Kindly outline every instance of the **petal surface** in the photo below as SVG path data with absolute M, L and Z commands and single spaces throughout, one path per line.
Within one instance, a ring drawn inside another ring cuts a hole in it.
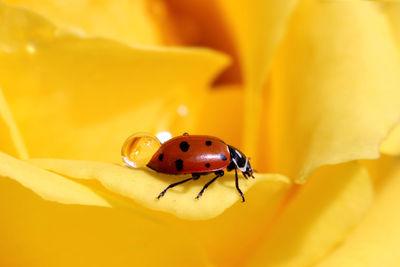
M 285 208 L 275 224 L 268 229 L 264 229 L 264 242 L 259 246 L 249 266 L 281 266 L 290 267 L 309 266 L 322 258 L 336 246 L 345 239 L 349 232 L 362 220 L 369 209 L 374 198 L 373 183 L 365 167 L 355 162 L 351 162 L 333 166 L 326 166 L 315 172 L 306 184 L 301 186 Z
M 151 47 L 132 47 L 107 39 L 87 37 L 63 30 L 33 12 L 0 3 L 0 11 L 3 15 L 0 30 L 4 33 L 0 43 L 0 64 L 1 84 L 12 113 L 20 129 L 29 152 L 34 157 L 57 157 L 99 160 L 119 162 L 119 152 L 125 138 L 136 132 L 149 132 L 154 134 L 160 131 L 168 131 L 175 135 L 184 133 L 196 120 L 195 114 L 202 102 L 207 88 L 215 76 L 228 62 L 228 58 L 222 54 L 206 49 L 190 49 Z M 187 115 L 180 115 L 178 111 L 182 104 L 188 110 Z
M 396 155 L 400 155 L 400 125 L 398 125 L 391 131 L 387 139 L 384 140 L 381 145 L 381 152 L 386 154 L 395 156 Z
M 100 206 L 110 207 L 107 201 L 90 189 L 82 185 L 55 174 L 36 167 L 23 161 L 19 160 L 0 152 L 0 176 L 9 178 L 18 182 L 25 187 L 30 189 L 39 195 L 44 199 L 59 202 L 65 204 L 76 204 Z
M 158 200 L 156 198 L 168 185 L 190 177 L 186 176 L 167 175 L 144 169 L 132 169 L 108 163 L 71 160 L 41 159 L 33 159 L 28 161 L 39 167 L 65 175 L 72 178 L 83 179 L 93 179 L 97 180 L 109 191 L 132 200 L 150 209 L 171 213 L 180 218 L 196 220 L 209 219 L 215 217 L 223 212 L 241 198 L 236 191 L 234 183 L 234 174 L 227 173 L 207 189 L 203 196 L 199 200 L 195 198 L 206 182 L 212 179 L 215 175 L 212 174 L 202 177 L 196 181 L 191 181 L 168 191 L 165 196 Z M 244 193 L 257 182 L 269 183 L 272 187 L 285 187 L 289 184 L 288 179 L 280 175 L 268 174 L 257 174 L 257 179 L 251 179 L 241 182 L 240 187 Z
M 284 203 L 290 190 L 290 184 L 282 182 L 264 180 L 257 183 L 248 190 L 245 194 L 246 202 L 237 202 L 217 217 L 206 220 L 196 221 L 180 220 L 169 215 L 166 219 L 192 235 L 206 250 L 211 262 L 216 266 L 246 266 L 254 251 L 263 241 L 263 232 L 271 227 L 272 223 L 282 207 L 282 203 Z M 244 183 L 241 178 L 240 187 Z M 217 190 L 217 188 L 213 188 L 210 190 Z M 259 175 L 255 177 L 258 179 Z
M 65 28 L 69 28 L 74 31 L 86 33 L 93 36 L 101 36 L 120 41 L 129 44 L 155 45 L 160 43 L 159 33 L 152 22 L 151 7 L 148 0 L 133 0 L 135 1 L 123 0 L 117 1 L 107 0 L 87 1 L 75 0 L 66 2 L 61 0 L 44 0 L 40 1 L 30 0 L 6 0 L 6 2 L 15 6 L 23 6 L 46 17 L 60 26 Z
M 262 108 L 262 88 L 267 76 L 267 71 L 274 53 L 285 32 L 289 17 L 296 4 L 296 0 L 275 1 L 269 0 L 235 1 L 219 0 L 220 9 L 224 11 L 228 25 L 232 32 L 232 36 L 237 50 L 245 85 L 245 93 L 244 97 L 245 103 L 244 144 L 244 151 L 251 155 L 257 156 L 255 152 L 259 142 L 258 138 L 259 134 Z
M 400 266 L 400 231 L 399 227 L 400 221 L 400 214 L 398 211 L 398 204 L 400 200 L 400 162 L 399 158 L 391 157 L 384 157 L 376 162 L 371 164 L 375 170 L 372 171 L 375 181 L 376 198 L 371 208 L 366 217 L 346 239 L 343 244 L 321 262 L 318 266 L 322 267 L 335 266 L 388 266 Z
M 0 87 L 0 150 L 6 153 L 22 158 L 27 158 L 28 155 L 27 150 L 17 126 L 2 92 Z
M 296 182 L 302 183 L 315 168 L 325 164 L 333 164 L 361 158 L 378 158 L 380 144 L 400 119 L 400 107 L 398 103 L 400 96 L 400 66 L 399 55 L 388 18 L 381 10 L 381 4 L 372 1 L 302 1 L 295 11 L 286 36 L 274 61 L 271 77 L 267 91 L 268 101 L 265 105 L 266 126 L 264 131 L 268 133 L 270 142 L 263 158 L 269 160 L 270 171 L 282 173 L 295 178 Z
M 228 144 L 238 148 L 242 149 L 243 128 L 244 116 L 243 112 L 244 104 L 243 97 L 244 95 L 243 86 L 219 86 L 212 89 L 208 90 L 205 97 L 204 102 L 198 113 L 199 114 L 193 126 L 194 127 L 191 132 L 219 137 Z
M 77 266 L 193 266 L 209 266 L 204 249 L 194 240 L 172 225 L 166 224 L 149 216 L 145 216 L 127 209 L 114 209 L 76 205 L 62 205 L 58 203 L 46 201 L 9 179 L 0 179 L 0 233 L 2 240 L 0 247 L 0 266 L 60 266 L 64 267 Z
M 232 59 L 232 63 L 218 78 L 213 84 L 237 84 L 241 82 L 241 75 L 236 48 L 232 36 L 232 32 L 227 23 L 225 15 L 225 10 L 219 5 L 218 1 L 213 1 L 193 0 L 189 1 L 183 0 L 150 0 L 152 6 L 158 8 L 153 8 L 155 12 L 152 12 L 154 21 L 158 25 L 157 29 L 161 32 L 163 44 L 167 45 L 201 47 L 207 47 L 228 54 Z
M 391 23 L 398 50 L 400 51 L 400 3 L 396 2 L 386 2 L 384 6 L 384 10 L 388 16 L 389 20 Z M 390 155 L 400 155 L 400 124 L 398 124 L 390 133 L 387 139 L 385 139 L 381 146 L 381 152 Z

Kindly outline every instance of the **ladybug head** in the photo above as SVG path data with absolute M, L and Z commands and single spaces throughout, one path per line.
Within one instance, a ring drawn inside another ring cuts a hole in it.
M 239 169 L 243 174 L 246 178 L 250 176 L 254 178 L 252 169 L 249 160 L 242 152 L 237 149 L 233 147 L 228 145 L 229 151 L 230 151 L 231 161 L 227 168 L 228 170 L 229 171 L 235 169 Z
M 253 174 L 253 170 L 250 164 L 250 161 L 248 161 L 246 169 L 245 173 L 244 171 L 243 174 L 246 178 L 249 177 L 255 178 Z M 250 158 L 247 159 L 250 160 Z

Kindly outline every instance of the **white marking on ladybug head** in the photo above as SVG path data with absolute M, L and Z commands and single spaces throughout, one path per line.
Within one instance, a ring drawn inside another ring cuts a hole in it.
M 238 169 L 241 170 L 239 171 L 245 172 L 247 168 L 248 162 L 248 158 L 246 158 L 246 161 L 244 166 Z
M 237 162 L 233 157 L 232 160 L 236 166 L 236 168 L 243 172 L 245 172 L 247 168 L 248 164 L 248 158 L 246 158 L 246 161 L 243 167 L 240 167 Z
M 242 158 L 243 156 L 239 151 L 235 149 L 236 150 L 234 150 L 238 157 Z

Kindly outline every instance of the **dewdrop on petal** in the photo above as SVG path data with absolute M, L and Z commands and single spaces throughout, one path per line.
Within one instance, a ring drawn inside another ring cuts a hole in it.
M 161 144 L 159 140 L 154 136 L 150 134 L 144 133 L 137 133 L 132 135 L 127 139 L 123 145 L 121 152 L 122 158 L 126 166 L 134 168 L 138 168 L 145 167 L 146 165 L 157 150 L 160 148 Z

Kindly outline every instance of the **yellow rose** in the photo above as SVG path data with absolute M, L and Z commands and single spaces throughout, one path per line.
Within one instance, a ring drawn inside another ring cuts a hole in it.
M 398 266 L 400 239 L 398 206 L 400 187 L 400 126 L 400 63 L 399 58 L 400 4 L 372 1 L 262 1 L 181 1 L 141 0 L 109 1 L 46 1 L 8 0 L 0 3 L 0 177 L 1 216 L 0 223 L 0 266 L 365 266 Z M 175 136 L 185 132 L 215 135 L 246 152 L 258 172 L 255 179 L 239 181 L 248 201 L 244 204 L 239 202 L 232 174 L 228 174 L 211 186 L 200 200 L 193 199 L 209 176 L 170 191 L 158 202 L 154 197 L 177 178 L 147 170 L 122 167 L 119 152 L 124 138 L 138 131 L 156 133 L 167 130 Z

